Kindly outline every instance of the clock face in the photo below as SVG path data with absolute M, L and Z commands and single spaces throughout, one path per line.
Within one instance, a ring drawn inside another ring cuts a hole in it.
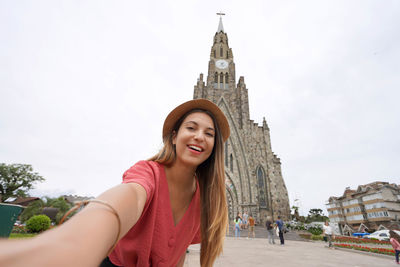
M 217 65 L 215 66 L 221 69 L 224 69 L 228 67 L 228 65 L 229 65 L 227 61 L 223 60 L 217 60 L 215 64 Z

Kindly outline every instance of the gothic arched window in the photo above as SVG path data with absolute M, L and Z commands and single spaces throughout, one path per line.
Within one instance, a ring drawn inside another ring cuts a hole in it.
M 229 143 L 225 142 L 225 166 L 228 167 L 228 144 Z
M 229 76 L 227 72 L 225 75 L 225 89 L 228 89 L 229 81 Z
M 230 155 L 230 169 L 232 173 L 233 171 L 233 157 L 231 153 Z
M 215 89 L 218 88 L 218 74 L 219 73 L 215 72 L 214 77 L 214 87 Z
M 221 45 L 220 50 L 220 57 L 223 57 L 223 49 Z
M 226 55 L 227 60 L 229 57 L 229 52 L 227 50 Z
M 221 84 L 220 88 L 223 88 L 222 83 L 223 85 L 224 77 L 223 73 L 220 73 L 220 84 Z
M 260 167 L 258 167 L 256 171 L 257 180 L 259 192 L 259 196 L 258 198 L 260 207 L 261 207 L 267 208 L 267 204 L 266 200 L 267 194 L 266 188 L 267 189 L 264 182 L 265 181 L 265 177 L 263 169 Z
M 214 54 L 214 58 L 216 58 L 216 50 L 214 50 L 213 53 Z

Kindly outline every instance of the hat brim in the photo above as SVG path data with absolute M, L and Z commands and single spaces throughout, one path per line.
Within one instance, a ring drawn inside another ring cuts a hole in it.
M 224 143 L 228 138 L 230 134 L 230 130 L 228 121 L 226 117 L 219 107 L 212 102 L 208 100 L 204 99 L 194 99 L 196 100 L 191 100 L 184 103 L 178 106 L 169 113 L 164 122 L 163 129 L 163 141 L 166 136 L 170 133 L 178 120 L 185 114 L 191 110 L 195 109 L 199 109 L 206 110 L 212 113 L 215 118 L 216 122 L 217 123 L 221 133 Z

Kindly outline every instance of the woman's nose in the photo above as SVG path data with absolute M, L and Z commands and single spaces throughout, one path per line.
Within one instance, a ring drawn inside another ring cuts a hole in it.
M 197 131 L 195 134 L 195 139 L 198 140 L 204 140 L 204 133 L 201 132 L 203 131 Z

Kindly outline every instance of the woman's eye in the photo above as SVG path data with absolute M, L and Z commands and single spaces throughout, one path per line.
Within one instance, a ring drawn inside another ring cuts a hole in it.
M 194 128 L 190 126 L 187 126 L 189 127 L 185 127 L 190 130 L 194 130 Z
M 211 133 L 206 133 L 206 135 L 210 137 L 214 137 L 215 136 Z

